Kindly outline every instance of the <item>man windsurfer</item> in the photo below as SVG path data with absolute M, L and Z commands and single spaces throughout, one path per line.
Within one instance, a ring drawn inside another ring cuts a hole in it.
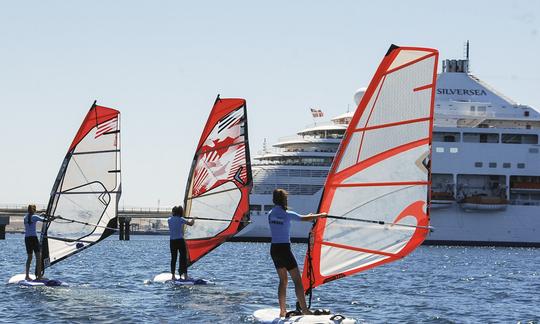
M 182 206 L 176 206 L 172 208 L 172 216 L 168 217 L 168 222 L 170 234 L 170 242 L 171 262 L 170 264 L 171 268 L 172 280 L 176 280 L 175 273 L 176 262 L 179 251 L 180 254 L 179 267 L 180 279 L 187 279 L 187 249 L 184 237 L 184 225 L 192 226 L 194 223 L 194 219 L 188 220 L 182 216 L 184 214 Z
M 291 250 L 290 241 L 290 233 L 291 221 L 310 221 L 320 217 L 326 216 L 326 213 L 316 214 L 311 214 L 303 216 L 287 209 L 287 199 L 288 193 L 282 189 L 275 189 L 273 192 L 273 202 L 275 205 L 268 215 L 268 219 L 272 237 L 270 253 L 279 277 L 278 297 L 280 309 L 280 317 L 285 317 L 287 313 L 286 306 L 286 290 L 288 282 L 288 271 L 295 286 L 295 292 L 302 314 L 307 315 L 313 314 L 307 307 L 304 293 L 304 289 L 296 260 Z

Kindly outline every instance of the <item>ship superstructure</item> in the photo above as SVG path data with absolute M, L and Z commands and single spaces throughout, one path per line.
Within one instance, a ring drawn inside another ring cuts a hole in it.
M 540 113 L 529 106 L 519 104 L 501 94 L 469 72 L 469 59 L 443 61 L 442 72 L 438 75 L 435 108 L 435 124 L 433 138 L 431 210 L 431 223 L 434 228 L 426 243 L 439 244 L 452 244 L 540 246 Z M 295 136 L 280 138 L 271 150 L 266 149 L 254 158 L 253 169 L 254 184 L 251 196 L 251 223 L 239 236 L 265 240 L 269 235 L 266 213 L 272 208 L 272 191 L 276 188 L 286 189 L 289 193 L 289 205 L 293 210 L 303 213 L 316 212 L 324 183 L 333 158 L 353 113 L 349 112 L 334 118 L 329 122 L 309 125 Z M 292 229 L 292 236 L 305 239 L 312 224 L 295 223 Z M 354 96 L 357 105 L 363 94 L 361 89 Z

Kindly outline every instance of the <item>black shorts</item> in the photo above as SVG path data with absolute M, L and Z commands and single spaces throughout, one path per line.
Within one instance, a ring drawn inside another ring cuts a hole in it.
M 37 236 L 28 236 L 30 237 L 25 237 L 25 243 L 27 254 L 31 254 L 34 252 L 39 253 L 40 251 L 40 245 Z
M 291 270 L 298 267 L 296 260 L 291 250 L 290 243 L 272 243 L 271 246 L 270 253 L 276 269 L 282 268 L 286 268 L 287 270 Z

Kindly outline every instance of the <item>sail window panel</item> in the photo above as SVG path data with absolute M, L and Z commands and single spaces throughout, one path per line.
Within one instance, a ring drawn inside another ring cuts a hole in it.
M 369 127 L 415 119 L 430 117 L 431 94 L 432 94 L 431 88 L 419 91 L 413 90 L 433 83 L 433 57 L 417 64 L 412 65 L 391 73 L 387 75 L 384 81 L 383 86 L 372 112 L 368 122 L 365 126 L 359 125 L 358 128 Z M 402 84 L 413 85 L 413 88 L 404 88 Z
M 363 267 L 388 259 L 388 256 L 370 253 L 349 250 L 336 247 L 323 245 L 320 250 L 325 256 L 324 260 L 320 263 L 320 271 L 323 276 L 330 276 L 340 274 L 355 269 Z M 402 249 L 405 243 L 396 243 L 396 246 L 389 246 L 388 250 L 398 251 Z M 357 234 L 362 235 L 362 232 Z
M 117 122 L 114 122 L 114 129 L 108 128 L 101 128 L 94 127 L 77 145 L 74 151 L 75 153 L 98 152 L 110 150 L 114 150 L 119 148 L 118 137 L 119 139 L 119 133 L 114 133 L 108 134 L 103 130 L 117 130 Z M 113 121 L 117 121 L 116 117 Z M 111 123 L 111 121 L 105 123 Z
M 360 147 L 361 137 L 362 139 L 362 133 L 358 132 L 353 133 L 349 142 L 341 158 L 337 172 L 347 168 L 357 163 L 358 151 Z
M 418 201 L 425 201 L 427 196 L 427 185 L 409 185 L 404 186 L 360 187 L 351 187 L 337 188 L 334 194 L 332 204 L 327 214 L 350 218 L 381 221 L 392 223 L 406 207 Z M 364 248 L 379 250 L 383 250 L 393 242 L 399 242 L 408 240 L 414 231 L 414 228 L 398 226 L 384 226 L 377 224 L 372 224 L 351 220 L 327 219 L 326 227 L 323 237 L 324 241 Z M 416 218 L 408 216 L 401 220 L 399 224 L 417 225 Z M 366 235 L 361 235 L 360 231 Z
M 364 132 L 364 137 L 361 148 L 359 161 L 363 161 L 369 158 L 386 151 L 412 142 L 429 138 L 429 121 L 419 123 L 399 125 L 387 128 L 374 129 Z
M 190 200 L 190 206 L 188 216 L 196 218 L 209 218 L 222 220 L 224 221 L 195 220 L 195 225 L 186 228 L 186 239 L 193 239 L 214 237 L 228 227 L 233 217 L 241 198 L 241 192 L 234 183 L 229 181 L 209 191 L 203 196 L 194 198 Z
M 117 170 L 117 152 L 108 152 L 108 153 L 72 155 L 67 168 L 61 188 L 61 192 L 84 186 L 91 185 L 87 187 L 88 191 L 112 191 L 116 189 L 119 176 L 117 172 L 108 172 Z
M 380 91 L 382 87 L 383 83 L 381 78 L 381 80 L 378 84 L 375 90 L 369 99 L 369 100 L 356 125 L 355 128 L 365 128 L 367 124 L 370 117 L 370 113 L 377 100 L 377 95 Z M 357 110 L 358 112 L 358 107 Z
M 429 145 L 423 145 L 397 154 L 381 161 L 368 167 L 346 179 L 343 184 L 360 183 L 376 183 L 414 181 L 427 181 L 428 175 L 427 170 L 423 163 L 429 153 Z M 416 163 L 403 163 L 403 161 L 416 161 Z
M 105 226 L 109 225 L 109 221 L 116 217 L 116 195 L 111 196 L 99 194 L 86 195 L 60 195 L 57 206 L 53 214 L 57 216 L 61 216 L 69 220 L 58 219 L 51 223 L 47 231 L 49 250 L 49 262 L 54 262 L 66 256 L 74 253 L 90 244 L 98 241 L 101 237 L 105 229 L 94 225 Z M 88 225 L 78 223 L 70 222 L 71 219 L 88 223 Z M 68 241 L 62 241 L 54 238 L 68 239 Z

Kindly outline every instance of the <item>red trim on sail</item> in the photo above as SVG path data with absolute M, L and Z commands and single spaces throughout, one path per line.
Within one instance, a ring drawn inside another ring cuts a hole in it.
M 433 49 L 413 47 L 397 47 L 384 57 L 359 104 L 346 132 L 344 138 L 336 155 L 327 179 L 318 212 L 329 212 L 337 188 L 342 187 L 409 185 L 418 185 L 429 186 L 431 181 L 430 172 L 428 174 L 428 181 L 411 181 L 380 183 L 374 182 L 345 184 L 344 182 L 352 176 L 371 166 L 396 155 L 423 145 L 428 145 L 431 154 L 432 133 L 434 110 L 435 87 L 438 56 L 438 51 Z M 428 206 L 426 200 L 412 202 L 394 218 L 394 224 L 398 223 L 406 217 L 410 216 L 415 217 L 417 228 L 412 227 L 410 239 L 398 252 L 379 251 L 359 246 L 349 246 L 323 240 L 325 228 L 329 221 L 329 218 L 318 218 L 311 232 L 312 243 L 305 260 L 302 278 L 305 291 L 327 282 L 384 264 L 406 256 L 422 243 L 428 233 L 429 218 L 428 211 L 424 212 L 423 208 Z M 403 68 L 425 60 L 434 57 L 433 76 L 431 84 L 418 87 L 410 90 L 417 91 L 431 89 L 431 98 L 428 117 L 402 121 L 381 125 L 366 127 L 376 105 L 376 100 L 371 107 L 367 107 L 374 96 L 378 97 L 382 90 L 384 81 L 387 75 Z M 363 135 L 358 148 L 357 163 L 338 171 L 345 152 L 348 148 L 354 132 L 367 131 L 378 128 L 389 127 L 422 121 L 429 121 L 429 133 L 428 137 L 398 146 L 370 157 L 359 162 L 360 152 L 363 142 Z M 346 272 L 327 276 L 321 275 L 322 245 L 381 256 L 382 259 Z M 401 51 L 424 51 L 428 54 L 389 70 L 389 68 Z M 364 114 L 369 114 L 364 125 L 357 125 Z
M 74 139 L 68 150 L 68 152 L 72 151 L 78 144 L 93 128 L 110 120 L 118 116 L 119 111 L 108 107 L 100 106 L 94 104 L 90 109 L 87 114 Z

